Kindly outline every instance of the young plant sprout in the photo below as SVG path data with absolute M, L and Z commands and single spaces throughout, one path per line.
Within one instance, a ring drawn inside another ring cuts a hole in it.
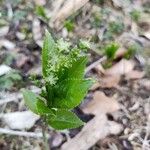
M 84 75 L 84 71 L 86 66 L 87 60 L 87 56 L 82 50 L 81 45 L 71 48 L 71 44 L 62 40 L 62 39 L 55 42 L 52 37 L 48 31 L 46 31 L 46 35 L 44 41 L 42 52 L 42 68 L 43 78 L 44 84 L 41 92 L 38 96 L 29 90 L 23 90 L 23 94 L 25 102 L 29 109 L 43 118 L 46 123 L 55 129 L 60 130 L 74 128 L 81 126 L 83 123 L 71 110 L 80 104 L 93 82 L 91 79 L 85 79 Z M 82 42 L 82 48 L 84 43 Z M 87 49 L 87 45 L 85 45 L 85 46 Z

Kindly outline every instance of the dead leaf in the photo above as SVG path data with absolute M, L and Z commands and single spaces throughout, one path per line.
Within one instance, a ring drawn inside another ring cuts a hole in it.
M 124 56 L 127 51 L 127 50 L 122 47 L 120 47 L 117 51 L 115 55 L 115 58 L 120 58 Z
M 42 39 L 42 34 L 41 27 L 39 19 L 35 18 L 34 19 L 32 25 L 33 38 L 36 43 L 38 46 L 42 47 L 43 44 Z
M 51 137 L 53 137 L 51 142 L 51 146 L 54 147 L 58 147 L 63 141 L 63 135 L 62 134 L 58 132 L 59 133 L 53 133 L 55 134 Z
M 95 68 L 95 69 L 99 75 L 106 73 L 105 72 L 105 71 L 102 65 L 100 64 L 98 64 Z
M 127 1 L 113 0 L 112 0 L 114 7 L 119 8 L 126 8 L 130 6 L 130 3 Z
M 98 82 L 97 82 L 93 84 L 90 90 L 94 91 L 95 90 L 99 87 L 100 87 L 100 83 Z
M 128 109 L 131 111 L 136 111 L 140 106 L 140 104 L 138 100 L 133 106 Z
M 109 76 L 103 77 L 100 83 L 100 87 L 105 88 L 119 87 L 118 86 L 118 84 L 120 80 L 120 76 L 116 75 L 117 76 Z
M 120 107 L 118 103 L 115 99 L 111 97 L 111 98 L 106 96 L 103 92 L 97 91 L 93 94 L 93 100 L 91 100 L 83 110 L 84 113 L 97 115 L 103 113 L 109 113 L 119 110 Z
M 74 0 L 76 1 L 72 0 L 67 0 L 63 6 L 59 10 L 55 15 L 54 17 L 53 15 L 53 19 L 52 17 L 49 24 L 53 24 L 54 22 L 54 27 L 58 29 L 58 27 L 59 29 L 61 25 L 62 27 L 62 22 L 67 18 L 73 14 L 87 3 L 89 0 L 81 0 L 83 1 L 79 0 Z
M 133 70 L 129 72 L 125 75 L 127 80 L 132 79 L 139 79 L 144 77 L 145 73 L 146 72 L 142 71 Z
M 16 66 L 19 68 L 23 67 L 23 64 L 24 66 L 27 62 L 28 60 L 29 62 L 29 57 L 25 56 L 25 55 L 20 53 L 20 55 L 19 53 L 16 59 Z
M 8 128 L 22 130 L 26 129 L 30 129 L 35 123 L 39 118 L 39 116 L 29 111 L 25 111 L 21 112 L 16 112 L 4 114 L 3 113 L 1 117 L 4 122 L 6 123 L 4 124 L 8 124 L 6 125 L 10 127 Z
M 46 4 L 46 0 L 34 0 L 35 4 L 38 5 L 42 5 L 42 6 Z
M 149 41 L 150 39 L 150 32 L 144 32 L 142 35 L 145 36 Z
M 135 65 L 134 61 L 130 60 L 123 59 L 117 63 L 110 68 L 105 71 L 105 75 L 113 75 L 111 76 L 116 75 L 123 75 L 133 70 L 133 69 Z
M 139 86 L 141 86 L 148 90 L 150 90 L 150 80 L 148 79 L 143 79 L 138 81 Z
M 19 40 L 23 40 L 27 37 L 26 36 L 24 33 L 20 32 L 16 32 L 16 35 Z
M 11 69 L 9 66 L 2 64 L 4 65 L 0 65 L 0 76 L 1 76 L 9 72 Z
M 1 27 L 0 30 L 0 37 L 3 36 L 7 35 L 7 34 L 9 30 L 9 26 L 3 26 L 5 27 Z
M 14 49 L 16 45 L 10 41 L 5 39 L 1 39 L 3 40 L 0 40 L 0 48 L 3 47 L 4 47 L 9 50 L 10 50 Z

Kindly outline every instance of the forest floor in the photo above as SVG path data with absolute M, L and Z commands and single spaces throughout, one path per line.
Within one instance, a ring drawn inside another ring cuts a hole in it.
M 41 78 L 41 50 L 45 29 L 48 29 L 56 39 L 62 38 L 70 42 L 74 45 L 78 43 L 80 39 L 87 40 L 91 47 L 88 52 L 89 56 L 89 60 L 86 71 L 86 76 L 94 78 L 96 81 L 89 91 L 85 99 L 79 107 L 75 108 L 74 112 L 86 123 L 84 127 L 67 131 L 56 131 L 49 127 L 46 128 L 46 132 L 50 149 L 55 150 L 61 149 L 68 150 L 74 150 L 78 144 L 78 150 L 150 150 L 150 8 L 150 1 L 146 0 L 112 0 L 108 1 L 102 0 L 75 0 L 57 0 L 53 1 L 39 0 L 28 1 L 22 0 L 1 0 L 0 3 L 0 93 L 0 150 L 39 150 L 44 149 L 42 134 L 42 128 L 43 124 L 40 118 L 28 111 L 22 98 L 21 89 L 28 88 L 36 92 L 40 91 L 33 83 L 30 77 L 37 73 L 39 81 Z M 117 46 L 117 51 L 111 59 L 108 58 L 107 49 Z

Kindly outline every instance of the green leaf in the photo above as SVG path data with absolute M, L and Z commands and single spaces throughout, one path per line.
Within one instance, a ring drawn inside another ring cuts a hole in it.
M 67 129 L 76 128 L 82 125 L 83 125 L 83 123 L 73 112 L 65 110 L 58 110 L 60 109 L 56 110 L 56 112 L 55 116 L 51 117 L 48 117 L 48 122 L 50 126 L 58 130 L 62 130 Z
M 40 99 L 37 101 L 37 105 L 36 103 L 38 113 L 43 116 L 48 114 L 49 115 L 54 115 L 53 111 L 49 108 L 48 107 L 43 100 Z
M 108 44 L 105 48 L 105 53 L 107 57 L 109 60 L 113 60 L 115 57 L 116 51 L 118 50 L 119 46 L 118 44 L 113 42 L 113 43 Z
M 81 56 L 83 57 L 80 57 L 76 60 L 72 62 L 72 66 L 68 68 L 67 67 L 63 73 L 61 71 L 59 74 L 59 81 L 61 81 L 72 78 L 82 79 L 84 76 L 84 72 L 86 65 L 87 61 L 87 57 L 85 56 Z
M 26 90 L 24 89 L 22 90 L 24 99 L 27 106 L 30 110 L 37 114 L 38 114 L 37 105 L 38 100 L 38 96 L 29 90 Z
M 75 26 L 74 22 L 70 20 L 66 20 L 64 23 L 64 25 L 69 32 L 70 32 L 74 30 Z
M 45 20 L 48 20 L 47 15 L 46 15 L 44 7 L 40 5 L 36 6 L 36 14 L 40 17 Z
M 87 57 L 83 56 L 85 57 L 80 57 L 75 61 L 73 63 L 71 67 L 65 69 L 64 72 L 60 72 L 59 75 L 59 80 L 55 86 L 47 86 L 47 89 L 49 89 L 49 91 L 47 95 L 47 102 L 50 108 L 51 107 L 60 108 L 69 109 L 73 108 L 80 104 L 87 92 L 92 83 L 92 81 L 90 80 L 85 80 L 84 77 L 84 70 L 86 65 L 87 59 Z
M 64 81 L 60 84 L 57 85 L 57 89 L 55 89 L 55 96 L 54 96 L 55 98 L 53 102 L 53 107 L 67 109 L 71 109 L 75 107 L 80 104 L 83 99 L 86 95 L 89 88 L 93 83 L 94 82 L 90 79 L 81 79 L 83 80 L 79 79 L 74 78 L 76 79 L 71 78 L 73 79 L 69 79 Z
M 46 33 L 43 46 L 42 53 L 42 68 L 43 76 L 46 77 L 48 76 L 47 72 L 48 68 L 48 64 L 50 57 L 49 59 L 50 53 L 51 53 L 55 50 L 56 46 L 56 45 L 51 35 L 47 30 Z

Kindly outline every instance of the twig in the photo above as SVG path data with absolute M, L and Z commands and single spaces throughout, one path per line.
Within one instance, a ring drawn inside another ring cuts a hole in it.
M 8 129 L 0 128 L 0 134 L 6 134 L 20 136 L 28 137 L 39 138 L 43 138 L 43 134 L 41 133 L 28 132 L 22 131 L 16 131 Z M 46 136 L 49 137 L 48 133 Z
M 106 60 L 107 59 L 106 56 L 103 57 L 94 62 L 86 68 L 85 73 L 86 74 L 92 69 L 94 68 L 100 63 Z

